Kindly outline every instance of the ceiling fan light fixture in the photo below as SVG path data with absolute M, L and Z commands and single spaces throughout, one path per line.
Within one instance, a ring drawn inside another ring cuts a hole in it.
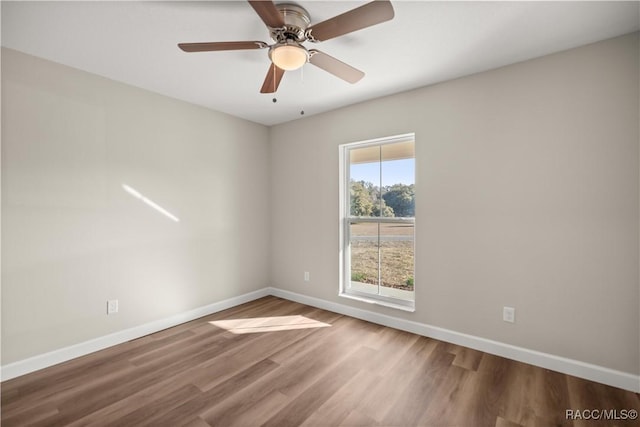
M 285 44 L 278 44 L 271 48 L 269 55 L 273 63 L 279 68 L 286 71 L 296 70 L 304 65 L 309 60 L 309 52 L 303 47 L 296 43 L 287 43 Z
M 351 84 L 355 83 L 364 77 L 364 73 L 333 57 L 315 49 L 308 50 L 301 44 L 308 41 L 314 43 L 331 39 L 348 34 L 388 21 L 394 17 L 394 11 L 390 0 L 374 0 L 311 26 L 309 13 L 303 8 L 293 3 L 281 3 L 275 4 L 273 0 L 247 0 L 251 6 L 265 25 L 274 44 L 270 44 L 260 41 L 240 41 L 179 43 L 177 47 L 186 52 L 201 52 L 268 49 L 268 55 L 271 63 L 259 93 L 275 93 L 285 72 L 302 68 L 306 62 Z

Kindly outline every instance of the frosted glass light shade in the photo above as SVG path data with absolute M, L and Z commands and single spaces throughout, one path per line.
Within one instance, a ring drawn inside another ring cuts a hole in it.
M 283 70 L 288 71 L 297 69 L 303 66 L 307 62 L 308 54 L 304 48 L 300 46 L 287 44 L 274 47 L 271 52 L 270 58 L 276 66 Z

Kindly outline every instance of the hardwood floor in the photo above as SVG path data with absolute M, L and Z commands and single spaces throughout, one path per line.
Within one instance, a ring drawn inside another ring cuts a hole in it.
M 599 421 L 566 419 L 566 410 L 626 410 L 640 410 L 640 395 L 405 332 L 392 329 L 273 297 L 262 299 L 2 383 L 2 426 L 197 426 L 471 426 L 476 427 L 640 425 L 637 420 Z

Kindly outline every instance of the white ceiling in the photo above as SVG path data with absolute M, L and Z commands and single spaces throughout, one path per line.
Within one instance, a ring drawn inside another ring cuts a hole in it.
M 447 80 L 640 30 L 640 2 L 443 2 L 393 1 L 396 17 L 391 21 L 316 45 L 305 43 L 364 71 L 366 75 L 358 84 L 351 85 L 309 64 L 301 70 L 286 73 L 276 95 L 278 102 L 272 103 L 273 95 L 258 93 L 270 64 L 265 50 L 199 53 L 184 53 L 176 47 L 177 42 L 260 40 L 271 43 L 265 25 L 245 1 L 157 2 L 12 2 L 2 1 L 2 45 L 119 81 L 267 125 L 298 119 L 303 108 L 307 116 L 370 99 Z M 297 1 L 310 12 L 312 23 L 319 22 L 365 3 L 337 1 Z

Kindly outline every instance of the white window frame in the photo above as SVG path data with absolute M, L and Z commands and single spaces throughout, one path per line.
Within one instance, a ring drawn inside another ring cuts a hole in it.
M 413 141 L 415 145 L 415 133 L 399 135 L 343 144 L 339 145 L 339 193 L 340 225 L 339 229 L 340 239 L 339 264 L 340 273 L 339 288 L 339 296 L 360 301 L 394 308 L 406 311 L 415 312 L 415 307 L 416 278 L 415 273 L 415 218 L 359 217 L 350 217 L 350 150 L 372 146 L 379 146 L 396 143 Z M 353 222 L 392 223 L 414 224 L 414 297 L 411 301 L 380 295 L 373 294 L 350 289 L 351 276 L 350 259 L 350 225 Z

